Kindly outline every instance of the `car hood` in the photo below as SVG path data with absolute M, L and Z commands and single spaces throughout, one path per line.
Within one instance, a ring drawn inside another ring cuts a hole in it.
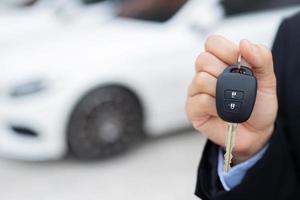
M 110 20 L 113 16 L 112 4 L 105 2 L 96 5 L 90 6 L 81 5 L 73 6 L 68 9 L 57 8 L 53 5 L 42 5 L 30 8 L 13 10 L 0 14 L 0 30 L 1 34 L 0 41 L 0 45 L 1 49 L 5 50 L 8 48 L 13 48 L 25 44 L 29 44 L 35 41 L 50 39 L 55 35 L 64 34 L 64 32 L 68 33 L 68 31 L 78 29 L 83 29 L 90 26 L 97 26 Z
M 169 34 L 168 28 L 162 24 L 141 22 L 139 21 L 120 19 L 115 19 L 110 24 L 102 25 L 101 28 L 92 28 L 84 30 L 71 31 L 66 34 L 54 37 L 42 42 L 34 42 L 29 45 L 23 45 L 16 48 L 12 48 L 7 51 L 2 52 L 0 56 L 2 64 L 2 75 L 8 77 L 28 76 L 34 73 L 51 74 L 58 74 L 71 73 L 74 71 L 81 72 L 93 71 L 95 67 L 105 69 L 112 67 L 122 67 L 125 62 L 130 62 L 138 59 L 142 57 L 152 49 L 152 53 L 159 49 L 157 45 L 171 45 L 173 41 L 181 35 Z

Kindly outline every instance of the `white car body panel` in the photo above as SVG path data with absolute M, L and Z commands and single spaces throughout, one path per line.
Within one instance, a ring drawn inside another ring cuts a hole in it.
M 81 30 L 86 28 L 90 29 L 91 28 L 108 22 L 114 18 L 113 10 L 114 11 L 112 3 L 106 1 L 89 5 L 82 4 L 75 0 L 40 0 L 37 4 L 27 8 L 20 8 L 1 10 L 0 15 L 0 30 L 1 34 L 0 41 L 1 48 L 5 51 L 9 48 L 16 48 L 21 45 L 29 45 L 33 42 L 42 42 L 50 38 L 64 34 L 67 34 L 73 31 Z
M 242 38 L 248 38 L 253 41 L 263 43 L 270 47 L 274 39 L 276 31 L 280 22 L 283 18 L 296 12 L 300 7 L 289 8 L 222 19 L 207 32 L 196 32 L 191 23 L 191 13 L 200 10 L 203 17 L 219 18 L 223 13 L 215 13 L 212 17 L 211 10 L 221 10 L 215 7 L 207 8 L 213 5 L 212 1 L 202 2 L 191 0 L 169 21 L 165 23 L 158 23 L 127 19 L 116 19 L 100 27 L 95 27 L 88 29 L 72 31 L 56 37 L 50 38 L 43 43 L 33 43 L 5 52 L 1 55 L 2 71 L 0 78 L 0 155 L 7 157 L 28 160 L 39 160 L 56 159 L 63 156 L 67 151 L 66 129 L 71 113 L 77 103 L 87 92 L 96 87 L 111 84 L 117 84 L 127 87 L 135 93 L 142 103 L 146 117 L 145 131 L 152 135 L 159 135 L 182 126 L 188 125 L 184 110 L 187 87 L 191 81 L 194 71 L 194 62 L 197 55 L 202 51 L 202 47 L 207 36 L 214 33 L 223 35 L 237 42 Z M 44 79 L 48 84 L 48 88 L 40 93 L 18 98 L 12 98 L 8 95 L 15 86 L 36 79 Z M 25 126 L 36 130 L 41 135 L 37 139 L 25 138 L 14 134 L 8 126 L 12 124 Z

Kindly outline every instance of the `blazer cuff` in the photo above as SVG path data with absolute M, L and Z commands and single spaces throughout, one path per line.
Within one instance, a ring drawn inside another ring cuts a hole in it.
M 235 165 L 230 169 L 228 173 L 224 172 L 223 167 L 224 169 L 224 154 L 223 150 L 219 147 L 218 160 L 218 175 L 220 179 L 220 181 L 223 187 L 227 192 L 241 183 L 247 171 L 251 168 L 261 159 L 268 147 L 268 145 L 267 145 L 250 158 L 247 160 L 237 165 Z

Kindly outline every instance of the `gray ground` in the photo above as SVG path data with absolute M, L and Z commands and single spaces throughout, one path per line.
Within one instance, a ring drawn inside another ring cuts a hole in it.
M 125 155 L 120 156 L 116 158 L 104 161 L 84 163 L 70 158 L 59 161 L 40 163 L 33 163 L 5 160 L 0 160 L 0 200 L 7 200 L 99 200 L 193 200 L 197 199 L 193 195 L 196 178 L 196 170 L 205 140 L 200 134 L 190 133 L 182 133 L 154 139 L 146 142 Z

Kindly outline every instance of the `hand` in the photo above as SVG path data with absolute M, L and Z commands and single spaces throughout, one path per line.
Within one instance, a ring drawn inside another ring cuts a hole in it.
M 195 129 L 204 134 L 212 141 L 220 146 L 224 147 L 227 127 L 227 123 L 218 117 L 216 109 L 216 104 L 215 100 L 217 79 L 226 67 L 237 63 L 239 53 L 240 52 L 252 69 L 257 79 L 257 96 L 253 111 L 249 119 L 245 122 L 238 125 L 235 145 L 233 149 L 233 164 L 237 164 L 250 158 L 267 144 L 273 132 L 275 119 L 278 110 L 276 91 L 276 80 L 273 68 L 273 62 L 272 55 L 269 49 L 261 45 L 257 45 L 253 44 L 247 40 L 241 40 L 239 46 L 228 40 L 220 36 L 210 36 L 205 43 L 205 51 L 198 56 L 196 63 L 196 74 L 189 88 L 186 107 L 188 117 Z

